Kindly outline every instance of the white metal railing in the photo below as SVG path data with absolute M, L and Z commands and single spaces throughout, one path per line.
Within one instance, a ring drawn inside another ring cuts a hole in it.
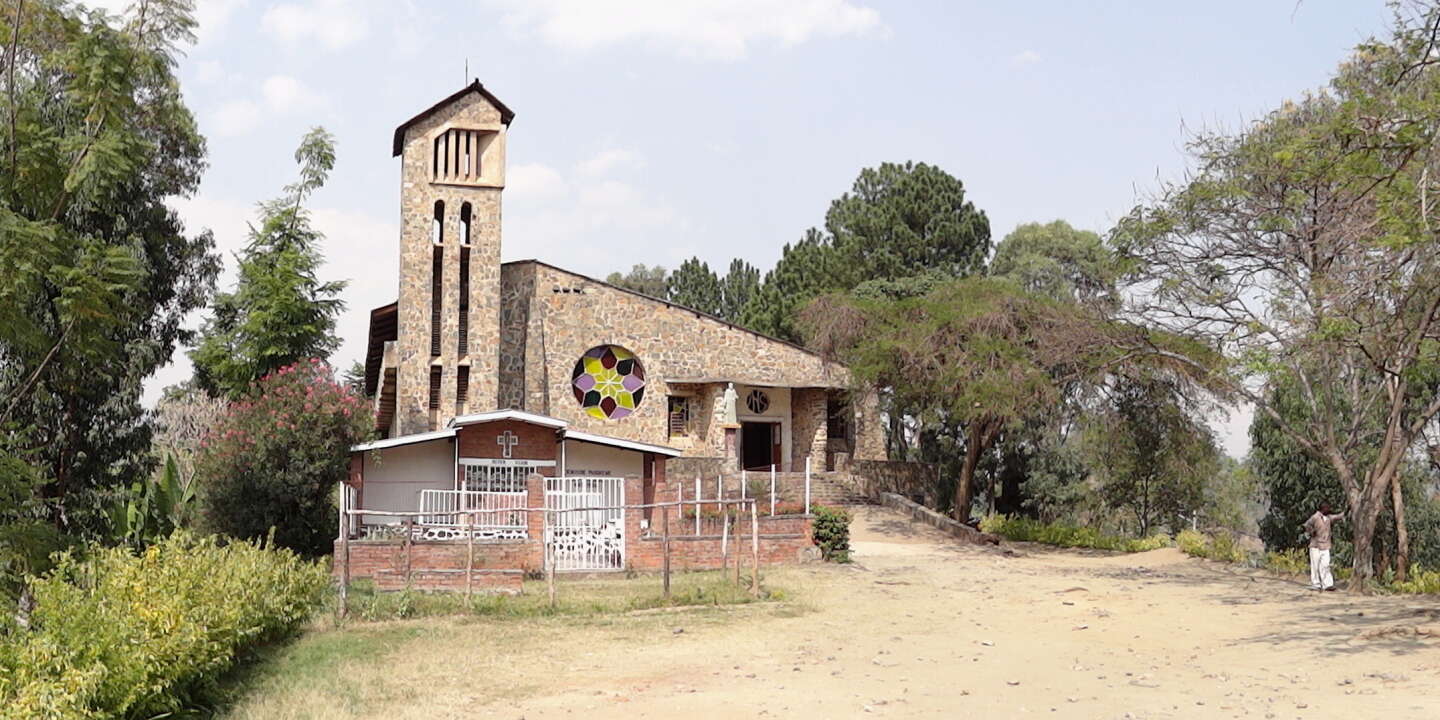
M 472 530 L 486 534 L 513 533 L 524 534 L 527 528 L 526 509 L 528 501 L 528 492 L 511 492 L 425 489 L 421 491 L 419 525 L 460 526 L 466 522 L 464 514 L 474 512 Z

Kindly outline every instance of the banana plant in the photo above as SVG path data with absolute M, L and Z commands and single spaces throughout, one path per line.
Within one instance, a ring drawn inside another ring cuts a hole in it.
M 138 548 L 146 546 L 189 524 L 195 495 L 194 482 L 183 478 L 172 454 L 168 455 L 161 471 L 144 483 L 133 483 L 128 493 L 112 510 L 114 525 L 122 539 Z

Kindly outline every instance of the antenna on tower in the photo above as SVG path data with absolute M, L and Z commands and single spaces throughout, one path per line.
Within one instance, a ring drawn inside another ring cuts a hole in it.
M 464 66 L 465 70 L 462 84 L 468 84 L 469 80 L 468 63 L 468 56 L 464 62 Z

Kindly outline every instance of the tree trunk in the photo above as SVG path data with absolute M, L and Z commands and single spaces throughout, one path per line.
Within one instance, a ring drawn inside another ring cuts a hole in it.
M 1352 568 L 1353 572 L 1351 590 L 1364 590 L 1367 582 L 1374 577 L 1375 556 L 1374 551 L 1374 540 L 1381 504 L 1377 502 L 1370 502 L 1367 493 L 1358 507 L 1352 506 L 1349 519 L 1351 523 L 1353 548 Z
M 979 456 L 978 441 L 978 432 L 972 429 L 969 433 L 965 456 L 962 465 L 960 476 L 957 480 L 954 498 L 954 518 L 963 523 L 968 522 L 970 515 L 970 507 L 973 497 L 972 493 L 974 472 L 977 465 Z
M 1409 563 L 1408 554 L 1408 531 L 1406 523 L 1401 479 L 1400 473 L 1396 473 L 1392 476 L 1391 485 L 1391 497 L 1393 508 L 1396 537 L 1395 568 L 1395 579 L 1401 583 L 1407 580 Z

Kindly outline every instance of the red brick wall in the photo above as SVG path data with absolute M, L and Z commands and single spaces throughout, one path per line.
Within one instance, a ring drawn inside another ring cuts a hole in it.
M 352 540 L 349 544 L 349 571 L 351 579 L 370 578 L 382 589 L 405 587 L 408 574 L 411 588 L 463 589 L 468 548 L 465 541 L 434 541 L 406 543 L 402 540 Z M 649 530 L 640 528 L 647 513 L 636 508 L 625 512 L 626 565 L 633 570 L 654 571 L 662 568 L 661 512 L 671 512 L 671 567 L 676 570 L 720 568 L 722 539 L 719 534 L 693 535 L 694 526 L 677 518 L 674 507 L 654 511 Z M 515 540 L 484 540 L 474 542 L 475 587 L 517 591 L 524 573 L 544 571 L 544 513 L 529 513 L 528 538 Z M 801 516 L 759 517 L 761 566 L 797 562 L 813 554 L 811 518 Z M 751 562 L 750 524 L 747 516 L 735 530 L 737 535 L 728 539 L 732 563 L 738 551 L 744 568 Z M 625 504 L 641 504 L 645 494 L 645 482 L 638 479 L 625 479 Z M 544 483 L 539 475 L 530 476 L 528 506 L 536 508 L 544 506 Z M 342 571 L 341 547 L 337 539 L 335 573 Z
M 512 420 L 501 420 L 462 426 L 457 432 L 460 457 L 485 458 L 503 458 L 503 449 L 497 442 L 497 437 L 508 430 L 520 439 L 512 449 L 512 458 L 538 460 L 557 460 L 556 432 L 553 428 Z

